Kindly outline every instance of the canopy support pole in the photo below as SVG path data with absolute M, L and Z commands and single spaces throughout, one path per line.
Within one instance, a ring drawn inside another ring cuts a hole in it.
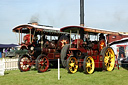
M 19 46 L 20 44 L 20 29 L 19 31 Z
M 71 29 L 70 31 L 70 49 L 71 47 Z
M 30 31 L 30 45 L 32 43 L 31 38 L 32 37 L 31 34 L 31 28 Z
M 78 42 L 79 38 L 78 40 L 79 30 L 77 30 L 77 49 L 78 47 Z

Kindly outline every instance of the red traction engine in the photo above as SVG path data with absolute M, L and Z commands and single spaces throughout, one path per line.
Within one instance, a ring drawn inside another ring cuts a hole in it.
M 65 44 L 68 44 L 69 42 L 68 33 L 66 36 L 66 33 L 62 32 L 61 33 L 59 29 L 57 29 L 49 27 L 45 27 L 36 25 L 36 26 L 28 24 L 26 25 L 20 25 L 14 28 L 13 31 L 19 33 L 19 42 L 21 46 L 21 50 L 20 48 L 21 55 L 18 60 L 18 67 L 21 72 L 28 71 L 29 71 L 32 66 L 35 66 L 39 73 L 40 72 L 45 72 L 49 68 L 49 64 L 51 63 L 55 66 L 57 62 L 57 59 L 60 58 L 60 54 L 61 50 Z M 25 34 L 23 38 L 23 43 L 22 40 L 22 34 Z
M 86 74 L 91 74 L 93 73 L 95 69 L 102 69 L 108 71 L 112 71 L 114 69 L 115 61 L 115 54 L 112 48 L 107 45 L 106 42 L 104 34 L 109 34 L 118 35 L 118 33 L 116 32 L 107 31 L 103 30 L 94 29 L 90 28 L 86 28 L 78 26 L 70 26 L 62 28 L 61 27 L 61 31 L 64 32 L 69 32 L 70 34 L 70 44 L 65 45 L 62 49 L 61 52 L 61 59 L 65 60 L 62 63 L 67 69 L 69 73 L 73 73 L 77 72 L 78 68 L 82 68 Z M 99 36 L 101 37 L 98 37 Z

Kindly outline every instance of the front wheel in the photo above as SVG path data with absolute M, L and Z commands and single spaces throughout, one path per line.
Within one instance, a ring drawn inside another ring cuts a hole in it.
M 76 58 L 72 56 L 70 56 L 67 61 L 67 69 L 69 73 L 73 73 L 77 72 L 78 68 L 78 62 Z
M 95 66 L 94 59 L 90 56 L 88 56 L 84 58 L 83 67 L 85 73 L 88 74 L 92 74 L 94 72 Z
M 27 55 L 23 55 L 19 57 L 18 62 L 18 67 L 21 72 L 29 71 L 31 67 L 31 61 L 29 56 Z
M 49 67 L 49 61 L 47 57 L 42 55 L 40 55 L 37 57 L 36 64 L 36 69 L 37 69 L 39 73 L 47 71 L 47 70 Z

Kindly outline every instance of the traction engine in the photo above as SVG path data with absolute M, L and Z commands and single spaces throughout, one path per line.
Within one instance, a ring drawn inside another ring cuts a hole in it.
M 101 36 L 98 40 L 98 37 L 97 38 L 97 40 L 91 41 L 92 35 L 95 36 L 101 35 L 100 34 L 103 32 L 104 33 L 107 31 L 102 31 L 98 30 L 92 31 L 94 30 L 90 28 L 86 28 L 78 26 L 70 26 L 62 28 L 61 27 L 61 31 L 65 32 L 69 32 L 71 37 L 71 34 L 75 34 L 75 36 L 78 36 L 77 39 L 74 40 L 70 38 L 70 44 L 64 46 L 61 51 L 61 59 L 65 60 L 63 62 L 62 60 L 63 67 L 64 65 L 67 69 L 69 73 L 73 73 L 77 72 L 78 69 L 83 69 L 86 74 L 91 74 L 93 73 L 95 69 L 100 69 L 108 71 L 112 71 L 114 69 L 115 59 L 115 54 L 113 49 L 107 45 L 106 44 L 105 37 Z M 84 38 L 85 35 L 89 35 L 88 40 L 86 37 Z M 79 38 L 80 35 L 80 40 Z
M 35 66 L 39 73 L 40 72 L 46 72 L 49 67 L 50 63 L 54 65 L 52 66 L 57 66 L 57 59 L 61 57 L 60 54 L 62 48 L 67 44 L 69 44 L 69 38 L 68 33 L 60 32 L 60 30 L 56 29 L 55 31 L 54 28 L 39 26 L 38 25 L 36 26 L 28 24 L 26 25 L 20 25 L 14 28 L 13 31 L 19 33 L 19 42 L 21 46 L 20 50 L 16 52 L 19 52 L 20 56 L 21 55 L 18 60 L 18 67 L 21 72 L 28 71 L 29 71 L 32 66 Z M 25 33 L 25 36 L 23 38 L 23 43 L 22 40 L 22 34 Z

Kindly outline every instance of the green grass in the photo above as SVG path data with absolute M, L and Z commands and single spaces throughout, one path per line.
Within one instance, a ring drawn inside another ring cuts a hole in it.
M 57 69 L 49 69 L 49 71 L 43 73 L 39 73 L 35 70 L 33 70 L 26 72 L 21 72 L 18 70 L 9 71 L 5 71 L 5 75 L 4 76 L 0 76 L 0 85 L 128 85 L 128 70 L 121 68 L 118 70 L 117 71 L 117 67 L 114 71 L 110 72 L 104 71 L 106 72 L 100 71 L 95 71 L 93 74 L 89 75 L 85 74 L 82 72 L 78 72 L 74 74 L 70 74 L 66 72 L 68 71 L 63 68 L 60 69 L 61 76 L 60 80 L 58 80 Z

